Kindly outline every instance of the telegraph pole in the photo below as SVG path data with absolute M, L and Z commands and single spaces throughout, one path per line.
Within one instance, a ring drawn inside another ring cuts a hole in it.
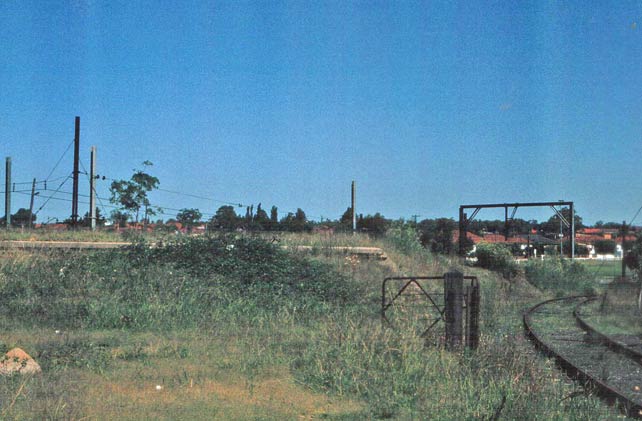
M 5 216 L 6 230 L 10 229 L 11 225 L 11 157 L 6 157 L 6 166 L 5 189 Z
M 574 205 L 572 201 L 569 207 L 571 220 L 570 221 L 570 227 L 571 253 L 571 260 L 575 260 L 575 220 Z
M 79 154 L 80 132 L 80 117 L 76 115 L 75 120 L 74 154 L 73 171 L 73 184 L 72 207 L 72 212 L 71 216 L 72 222 L 72 226 L 76 228 L 78 221 L 78 190 L 79 168 Z
M 36 180 L 34 177 L 32 184 L 29 213 L 29 219 L 28 224 L 29 228 L 33 228 L 33 212 L 34 200 L 35 192 Z
M 95 232 L 96 226 L 96 201 L 95 184 L 96 162 L 96 147 L 92 145 L 91 149 L 90 166 L 90 212 L 91 230 Z
M 353 179 L 351 189 L 351 198 L 352 220 L 352 228 L 353 234 L 356 233 L 356 228 L 357 230 L 356 223 L 356 183 Z
M 623 282 L 625 278 L 626 266 L 625 258 L 626 254 L 626 236 L 628 229 L 628 225 L 627 227 L 626 221 L 623 221 L 622 228 L 622 265 L 621 270 L 622 280 Z

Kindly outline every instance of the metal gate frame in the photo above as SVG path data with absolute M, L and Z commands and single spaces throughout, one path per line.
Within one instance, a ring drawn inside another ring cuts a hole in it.
M 431 329 L 435 327 L 439 321 L 446 321 L 446 306 L 444 293 L 430 293 L 421 285 L 420 281 L 444 281 L 445 276 L 420 276 L 398 277 L 388 277 L 383 280 L 381 291 L 381 317 L 383 325 L 393 326 L 386 314 L 398 298 L 402 296 L 409 286 L 416 285 L 419 289 L 425 298 L 429 308 L 433 307 L 437 311 L 439 315 L 424 331 L 420 336 L 425 337 Z M 463 276 L 463 279 L 471 282 L 465 288 L 463 294 L 463 309 L 465 312 L 464 320 L 465 326 L 464 337 L 466 346 L 470 348 L 477 348 L 479 341 L 479 314 L 480 292 L 478 278 L 474 276 Z M 406 281 L 391 300 L 387 300 L 388 285 L 390 281 Z M 432 297 L 443 297 L 444 304 L 441 306 L 436 302 L 440 300 Z

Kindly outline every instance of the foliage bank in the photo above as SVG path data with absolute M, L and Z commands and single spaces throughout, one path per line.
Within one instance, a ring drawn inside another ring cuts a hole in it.
M 518 267 L 508 247 L 502 244 L 492 243 L 481 243 L 477 245 L 475 254 L 477 258 L 477 264 L 479 267 L 500 273 L 503 277 L 508 279 L 514 276 L 518 273 Z
M 557 296 L 586 293 L 590 294 L 594 292 L 592 288 L 592 279 L 585 266 L 578 262 L 565 259 L 559 259 L 539 260 L 533 259 L 526 263 L 524 270 L 526 278 L 530 283 L 540 289 L 554 292 Z
M 29 320 L 34 323 L 58 327 L 83 327 L 100 328 L 121 327 L 152 328 L 176 326 L 193 326 L 209 320 L 223 307 L 242 304 L 248 310 L 267 311 L 279 307 L 297 308 L 301 313 L 319 311 L 326 306 L 349 303 L 353 298 L 350 281 L 324 264 L 287 253 L 265 240 L 250 237 L 215 236 L 196 238 L 182 238 L 170 243 L 153 246 L 144 242 L 137 243 L 128 249 L 87 254 L 78 253 L 52 254 L 3 264 L 0 270 L 0 314 L 9 319 Z

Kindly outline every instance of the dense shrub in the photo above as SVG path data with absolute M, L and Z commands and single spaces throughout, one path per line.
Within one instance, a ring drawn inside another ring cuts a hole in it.
M 501 273 L 506 279 L 510 278 L 518 273 L 518 267 L 508 247 L 501 244 L 481 243 L 478 244 L 476 249 L 477 265 L 483 268 Z
M 591 280 L 586 268 L 580 263 L 563 259 L 537 260 L 533 259 L 526 263 L 525 268 L 525 275 L 527 280 L 536 287 L 554 292 L 558 295 L 570 295 L 574 293 L 592 293 Z
M 420 241 L 419 234 L 415 228 L 409 225 L 397 222 L 386 232 L 385 241 L 399 251 L 405 254 L 417 253 L 421 253 L 422 249 L 422 245 Z
M 54 254 L 1 266 L 0 271 L 0 313 L 14 320 L 25 320 L 54 327 L 141 327 L 194 325 L 211 319 L 215 311 L 242 303 L 238 308 L 243 313 L 255 308 L 263 312 L 282 307 L 297 309 L 302 315 L 330 305 L 349 303 L 355 297 L 350 280 L 334 271 L 327 265 L 288 253 L 269 242 L 256 238 L 223 235 L 214 237 L 184 238 L 171 243 L 154 245 L 140 242 L 124 250 L 83 253 Z
M 602 240 L 599 240 L 595 241 L 594 245 L 596 253 L 601 254 L 613 254 L 615 253 L 616 245 L 615 241 L 606 239 Z

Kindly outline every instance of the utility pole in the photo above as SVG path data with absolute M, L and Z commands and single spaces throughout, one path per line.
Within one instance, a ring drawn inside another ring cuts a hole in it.
M 36 178 L 34 178 L 32 184 L 29 213 L 29 219 L 28 224 L 29 228 L 33 228 L 33 214 L 34 198 L 35 194 Z
M 575 258 L 575 220 L 574 205 L 572 201 L 569 207 L 570 213 L 570 225 L 571 255 L 572 262 Z
M 75 120 L 74 154 L 73 171 L 73 184 L 72 207 L 72 212 L 71 216 L 72 222 L 72 226 L 75 228 L 78 222 L 78 196 L 79 162 L 79 154 L 80 132 L 80 117 L 76 115 Z
M 356 223 L 356 183 L 353 179 L 351 189 L 351 198 L 352 220 L 352 228 L 353 234 L 356 233 L 356 228 L 357 230 Z
M 6 230 L 10 229 L 11 225 L 11 157 L 6 157 L 6 166 L 5 189 L 5 216 Z
M 563 259 L 564 257 L 564 252 L 562 249 L 564 246 L 564 231 L 562 231 L 562 218 L 560 218 L 560 259 Z
M 411 216 L 413 219 L 415 227 L 417 224 L 417 220 L 420 215 L 419 215 L 416 214 Z
M 95 184 L 96 162 L 96 147 L 92 145 L 91 149 L 90 164 L 90 212 L 91 230 L 95 232 L 96 226 L 96 201 Z
M 621 272 L 622 280 L 623 282 L 625 278 L 626 266 L 625 258 L 626 254 L 626 235 L 628 231 L 628 227 L 625 220 L 624 222 L 623 220 L 622 227 L 622 263 Z

